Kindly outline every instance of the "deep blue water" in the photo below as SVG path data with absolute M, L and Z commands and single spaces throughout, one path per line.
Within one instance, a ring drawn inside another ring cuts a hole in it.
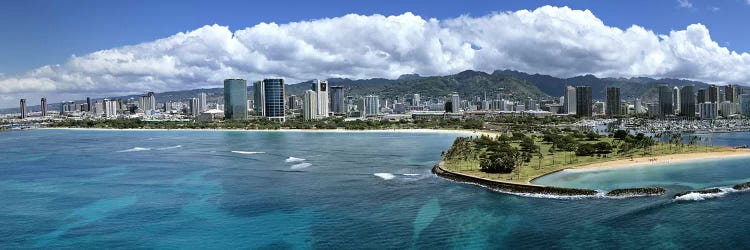
M 700 201 L 675 201 L 670 196 L 623 199 L 594 198 L 575 200 L 530 198 L 493 192 L 477 186 L 450 182 L 429 174 L 430 170 L 457 135 L 445 134 L 365 133 L 311 133 L 180 131 L 107 131 L 34 130 L 0 133 L 0 248 L 129 248 L 196 249 L 387 249 L 574 248 L 679 248 L 714 249 L 750 247 L 747 225 L 750 221 L 750 193 L 733 193 L 722 197 Z M 552 176 L 562 183 L 605 189 L 627 184 L 657 183 L 667 185 L 671 194 L 679 191 L 725 184 L 750 179 L 750 170 L 738 159 L 686 166 L 691 171 L 675 171 L 680 165 L 642 170 Z M 731 136 L 717 135 L 713 142 L 750 142 L 748 133 Z

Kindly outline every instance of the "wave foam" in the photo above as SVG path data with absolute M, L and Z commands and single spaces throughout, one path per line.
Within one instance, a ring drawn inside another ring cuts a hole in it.
M 181 145 L 175 145 L 177 146 L 173 146 L 167 147 L 158 148 L 155 150 L 166 150 L 180 148 L 183 146 Z
M 310 163 L 298 163 L 300 164 L 296 164 L 290 167 L 292 169 L 301 169 L 306 168 L 312 166 L 312 164 Z
M 406 173 L 408 174 L 401 174 L 404 176 L 420 176 L 420 174 L 412 174 Z
M 715 193 L 708 193 L 690 192 L 684 195 L 679 196 L 674 198 L 674 200 L 691 201 L 700 201 L 708 199 L 722 197 L 730 193 L 737 192 L 739 191 L 729 187 L 720 187 L 717 189 L 721 190 L 721 192 Z
M 390 180 L 395 178 L 395 175 L 394 175 L 390 173 L 375 173 L 372 175 L 374 175 L 381 178 L 385 180 Z
M 152 149 L 149 148 L 135 147 L 130 149 L 118 151 L 116 152 L 130 152 L 147 151 Z
M 230 151 L 233 153 L 249 155 L 258 154 L 262 154 L 266 152 L 261 152 L 245 151 Z
M 305 161 L 305 159 L 293 157 L 290 157 L 286 159 L 285 162 L 289 163 L 296 162 L 300 162 Z

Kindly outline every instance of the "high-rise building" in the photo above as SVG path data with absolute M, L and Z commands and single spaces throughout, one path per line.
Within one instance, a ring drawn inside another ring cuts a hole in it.
M 697 92 L 696 100 L 697 104 L 703 103 L 707 102 L 707 93 L 706 89 L 699 89 Z
M 663 117 L 675 114 L 674 113 L 672 97 L 673 97 L 672 89 L 668 85 L 664 84 L 658 85 L 659 116 Z
M 673 88 L 672 95 L 673 113 L 675 114 L 679 114 L 679 111 L 681 107 L 680 88 L 676 86 Z
M 224 79 L 224 113 L 225 119 L 234 120 L 246 120 L 248 115 L 247 100 L 247 84 L 246 80 L 242 79 Z
M 92 105 L 90 97 L 87 97 L 86 100 L 87 105 L 86 110 L 88 112 L 90 112 L 92 108 Z
M 642 104 L 642 100 L 640 98 L 636 98 L 635 101 L 634 108 L 635 110 L 633 111 L 637 114 L 645 113 L 645 111 Z
M 421 104 L 421 98 L 420 94 L 414 94 L 412 100 L 412 106 L 420 106 Z M 485 98 L 486 100 L 486 96 L 485 94 Z
M 374 95 L 368 95 L 363 98 L 363 116 L 373 116 L 379 114 L 380 103 L 379 102 L 379 97 Z
M 262 98 L 262 116 L 263 116 L 270 120 L 285 121 L 285 114 L 286 104 L 284 80 L 282 79 L 265 79 L 261 82 Z
M 331 96 L 331 112 L 335 113 L 336 114 L 342 114 L 346 113 L 346 109 L 345 100 L 346 98 L 344 90 L 344 86 L 331 86 L 330 89 L 332 93 Z
M 290 110 L 295 110 L 300 108 L 297 104 L 297 96 L 295 95 L 289 95 L 287 98 L 287 108 Z
M 265 91 L 264 88 L 263 81 L 256 81 L 253 85 L 253 110 L 255 115 L 260 116 L 264 116 Z
M 739 94 L 740 108 L 740 113 L 745 116 L 750 116 L 750 94 L 741 94 L 740 96 Z
M 731 85 L 726 85 L 724 89 L 726 90 L 724 92 L 725 96 L 725 100 L 732 103 L 736 103 L 738 102 L 737 97 L 738 99 L 738 86 L 733 85 L 729 84 Z
M 41 98 L 41 115 L 44 116 L 42 117 L 47 116 L 47 111 L 48 107 L 46 98 Z
M 620 88 L 614 87 L 608 87 L 607 90 L 606 115 L 610 117 L 619 116 L 617 115 L 622 115 L 621 109 Z
M 190 115 L 195 118 L 199 116 L 201 111 L 201 102 L 200 98 L 192 98 L 189 103 L 189 107 Z
M 700 119 L 705 120 L 714 120 L 718 118 L 718 103 L 706 102 L 707 103 L 703 103 L 699 104 L 699 107 Z
M 317 94 L 312 90 L 308 90 L 304 92 L 303 101 L 303 119 L 307 121 L 315 119 L 317 119 L 317 102 L 318 104 L 317 98 Z
M 157 110 L 156 105 L 156 101 L 154 92 L 148 92 L 146 96 L 147 100 L 146 101 L 146 111 L 150 111 L 150 113 L 152 113 Z
M 26 99 L 20 99 L 20 118 L 22 119 L 26 119 L 27 115 L 27 112 Z
M 575 114 L 580 117 L 592 117 L 592 106 L 593 105 L 592 98 L 592 90 L 590 86 L 577 86 L 575 88 L 576 112 Z
M 735 114 L 736 112 L 736 104 L 729 101 L 724 101 L 719 105 L 720 107 L 719 108 L 720 112 L 723 117 L 728 117 Z
M 451 108 L 450 112 L 453 113 L 460 113 L 460 105 L 461 101 L 458 93 L 454 92 L 455 93 L 451 94 Z M 447 109 L 446 111 L 448 111 Z
M 685 86 L 680 89 L 680 110 L 679 114 L 689 119 L 695 118 L 696 112 L 696 103 L 695 90 L 694 86 L 688 85 L 690 86 Z
M 707 102 L 715 103 L 719 103 L 719 87 L 716 85 L 710 85 L 708 89 L 708 98 Z
M 207 99 L 207 94 L 205 93 L 200 93 L 199 98 L 198 96 L 199 106 L 199 111 L 202 112 L 208 110 Z
M 329 109 L 328 81 L 324 80 L 314 80 L 312 84 L 312 90 L 316 92 L 317 96 L 317 117 L 328 117 Z
M 117 108 L 119 105 L 117 101 L 108 99 L 104 99 L 102 102 L 103 116 L 108 117 L 116 117 L 117 115 Z
M 572 86 L 566 86 L 565 89 L 564 101 L 563 106 L 563 112 L 569 114 L 576 114 L 576 108 L 577 104 L 576 97 L 576 88 Z

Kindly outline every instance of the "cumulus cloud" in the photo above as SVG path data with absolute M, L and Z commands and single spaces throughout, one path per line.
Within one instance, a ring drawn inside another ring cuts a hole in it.
M 693 8 L 693 4 L 691 3 L 687 0 L 677 0 L 678 4 L 679 7 L 684 8 Z
M 60 96 L 73 96 L 91 92 L 95 96 L 187 89 L 221 85 L 222 79 L 240 77 L 252 80 L 267 77 L 285 77 L 290 82 L 329 77 L 366 78 L 378 77 L 395 78 L 402 74 L 443 75 L 470 69 L 490 72 L 497 69 L 509 69 L 567 77 L 583 74 L 592 74 L 603 77 L 620 77 L 641 76 L 682 78 L 718 83 L 747 83 L 750 79 L 750 54 L 732 51 L 712 40 L 708 28 L 701 24 L 692 24 L 684 29 L 658 34 L 644 27 L 634 25 L 625 29 L 609 26 L 588 10 L 576 10 L 565 7 L 544 6 L 537 9 L 501 12 L 479 17 L 465 16 L 442 20 L 425 18 L 409 13 L 393 16 L 351 14 L 339 17 L 281 24 L 265 23 L 234 31 L 225 26 L 211 25 L 150 42 L 104 50 L 80 56 L 72 56 L 65 64 L 45 66 L 20 75 L 0 75 L 0 103 L 5 106 L 16 105 L 5 101 L 26 95 L 35 96 L 47 95 L 51 101 L 61 101 Z

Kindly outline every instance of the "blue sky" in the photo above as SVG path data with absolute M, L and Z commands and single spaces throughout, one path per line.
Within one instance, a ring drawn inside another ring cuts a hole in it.
M 45 65 L 64 63 L 71 54 L 81 55 L 99 50 L 139 43 L 169 36 L 178 32 L 191 30 L 209 24 L 227 25 L 233 30 L 249 27 L 261 22 L 271 22 L 284 23 L 303 20 L 342 16 L 349 13 L 395 15 L 410 12 L 426 18 L 451 18 L 466 14 L 474 16 L 482 16 L 494 12 L 533 9 L 543 5 L 568 6 L 574 9 L 589 9 L 607 25 L 623 28 L 636 24 L 661 34 L 674 30 L 684 29 L 688 24 L 701 23 L 709 27 L 713 39 L 732 50 L 748 52 L 750 48 L 750 38 L 747 34 L 747 25 L 750 21 L 750 4 L 745 0 L 728 0 L 722 1 L 690 0 L 691 8 L 680 7 L 679 1 L 666 0 L 634 1 L 546 1 L 506 0 L 502 1 L 472 0 L 459 1 L 451 0 L 384 0 L 372 1 L 350 0 L 330 0 L 310 1 L 306 0 L 244 1 L 174 1 L 113 0 L 97 1 L 69 0 L 65 1 L 37 0 L 12 1 L 0 1 L 0 62 L 0 73 L 19 73 Z

